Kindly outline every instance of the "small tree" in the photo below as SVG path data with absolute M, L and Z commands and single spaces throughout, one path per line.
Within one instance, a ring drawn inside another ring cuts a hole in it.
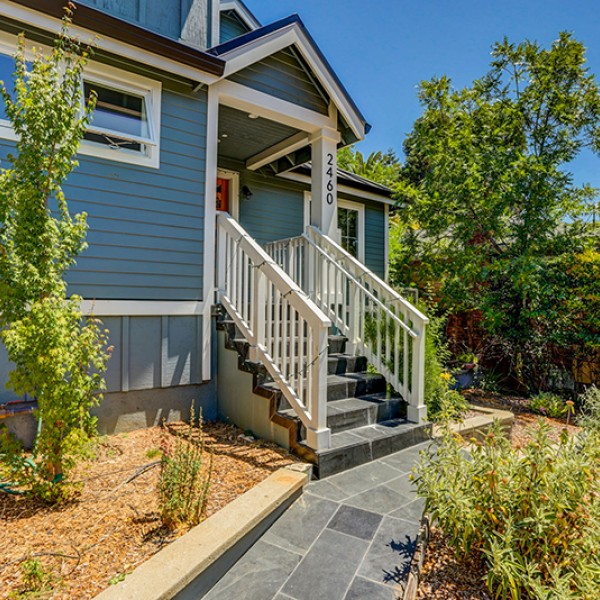
M 91 49 L 82 45 L 68 33 L 73 11 L 71 5 L 66 11 L 62 29 L 51 53 L 33 50 L 33 61 L 26 61 L 24 35 L 19 36 L 13 94 L 2 81 L 0 88 L 7 116 L 17 136 L 16 153 L 9 155 L 10 168 L 0 170 L 0 336 L 14 365 L 7 385 L 20 395 L 26 394 L 37 399 L 40 424 L 34 450 L 36 465 L 31 483 L 35 491 L 49 499 L 55 499 L 65 493 L 61 482 L 96 426 L 89 409 L 101 398 L 97 393 L 105 387 L 100 373 L 105 369 L 108 356 L 106 349 L 106 331 L 100 330 L 98 321 L 83 317 L 78 296 L 68 297 L 64 274 L 86 246 L 86 213 L 71 216 L 61 185 L 77 165 L 75 157 L 95 105 L 94 96 L 82 104 L 81 77 Z

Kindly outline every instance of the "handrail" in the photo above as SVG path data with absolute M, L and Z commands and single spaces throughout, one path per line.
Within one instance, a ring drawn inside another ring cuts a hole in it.
M 255 359 L 262 363 L 306 428 L 306 444 L 316 450 L 329 448 L 331 433 L 327 426 L 327 409 L 326 400 L 328 332 L 331 321 L 298 284 L 288 275 L 279 266 L 229 214 L 222 212 L 217 215 L 218 245 L 218 289 L 219 299 L 250 346 Z
M 365 295 L 375 303 L 381 306 L 382 308 L 387 309 L 386 305 L 369 290 L 355 277 L 346 270 L 343 266 L 338 263 L 310 238 L 306 238 L 306 241 L 322 256 L 329 262 L 336 264 L 337 269 L 356 285 Z M 411 336 L 416 338 L 419 334 L 411 329 L 410 327 L 394 314 L 390 312 L 390 317 L 394 321 Z M 404 301 L 402 297 L 399 298 Z
M 424 402 L 424 367 L 425 333 L 428 320 L 426 316 L 397 292 L 333 240 L 311 225 L 302 236 L 273 242 L 266 246 L 268 251 L 298 284 L 302 285 L 314 302 L 328 315 L 339 330 L 349 338 L 349 348 L 364 355 L 386 377 L 388 381 L 408 402 L 408 418 L 419 423 L 427 417 Z

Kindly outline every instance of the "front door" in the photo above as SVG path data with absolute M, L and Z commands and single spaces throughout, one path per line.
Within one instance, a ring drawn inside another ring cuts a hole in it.
M 217 178 L 216 207 L 217 211 L 229 212 L 229 188 L 230 180 L 223 178 Z

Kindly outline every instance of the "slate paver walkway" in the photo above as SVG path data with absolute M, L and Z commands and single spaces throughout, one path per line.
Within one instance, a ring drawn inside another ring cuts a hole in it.
M 236 598 L 247 600 L 394 600 L 401 596 L 413 555 L 424 503 L 417 497 L 409 475 L 419 456 L 419 451 L 428 448 L 430 444 L 424 443 L 323 480 L 310 483 L 301 496 L 230 570 L 206 596 L 204 600 L 229 600 Z

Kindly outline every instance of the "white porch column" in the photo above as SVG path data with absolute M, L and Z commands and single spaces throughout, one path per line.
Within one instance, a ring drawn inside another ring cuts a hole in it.
M 310 223 L 318 228 L 326 235 L 337 240 L 337 145 L 340 140 L 340 134 L 336 129 L 324 128 L 311 136 L 312 170 L 311 193 L 312 197 L 311 206 Z

